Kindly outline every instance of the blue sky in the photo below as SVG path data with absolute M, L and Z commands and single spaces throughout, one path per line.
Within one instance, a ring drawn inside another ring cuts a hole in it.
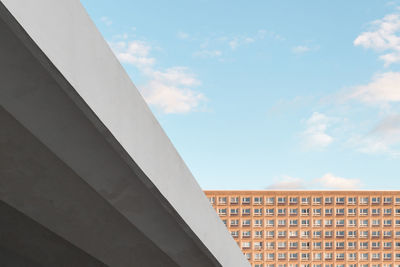
M 400 1 L 365 0 L 353 1 L 323 1 L 319 0 L 301 1 L 167 1 L 81 0 L 86 9 L 140 91 L 203 189 L 263 189 L 270 188 L 333 189 L 400 189 Z

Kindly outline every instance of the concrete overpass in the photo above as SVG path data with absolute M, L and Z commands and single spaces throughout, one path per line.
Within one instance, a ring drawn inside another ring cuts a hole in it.
M 47 267 L 70 266 L 183 266 L 187 267 L 222 266 L 235 267 L 250 266 L 208 202 L 201 189 L 129 78 L 78 0 L 0 0 L 0 266 L 42 266 Z

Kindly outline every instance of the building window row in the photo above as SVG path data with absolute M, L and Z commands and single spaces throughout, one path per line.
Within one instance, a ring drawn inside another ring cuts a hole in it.
M 295 216 L 299 215 L 304 216 L 323 216 L 321 215 L 330 216 L 334 215 L 339 216 L 345 215 L 350 216 L 356 216 L 358 212 L 358 214 L 362 216 L 365 215 L 384 215 L 384 216 L 393 214 L 393 208 L 346 208 L 335 208 L 337 209 L 329 208 L 312 208 L 314 209 L 306 208 L 265 208 L 267 209 L 259 208 L 251 208 L 247 207 L 243 208 L 228 208 L 225 207 L 217 209 L 219 215 L 228 216 L 226 215 L 235 216 L 251 216 L 249 215 L 258 216 L 273 216 L 277 215 L 280 216 L 284 215 Z M 400 215 L 400 208 L 394 208 L 394 215 Z
M 284 230 L 278 231 L 272 230 L 268 230 L 264 231 L 260 230 L 258 231 L 254 231 L 254 237 L 259 238 L 275 238 L 273 237 L 282 238 L 287 238 L 285 237 L 294 238 L 334 238 L 332 237 L 341 238 L 358 238 L 381 238 L 379 237 L 388 238 L 393 237 L 394 234 L 396 238 L 400 238 L 400 231 L 396 231 L 393 233 L 393 231 L 370 231 L 356 230 L 346 231 L 342 230 L 336 231 L 324 231 L 320 230 L 314 231 L 307 230 L 295 231 L 288 231 Z M 242 237 L 251 237 L 251 230 L 242 230 Z M 239 230 L 231 230 L 232 237 L 239 237 Z
M 313 197 L 288 197 L 284 196 L 272 197 L 261 197 L 263 196 L 249 197 L 248 196 L 242 197 L 235 196 L 231 197 L 225 196 L 218 197 L 209 197 L 210 202 L 213 204 L 261 204 L 271 205 L 280 204 L 299 204 L 306 205 L 311 204 L 315 205 L 328 204 L 347 204 L 351 205 L 360 204 L 390 204 L 394 203 L 396 204 L 400 204 L 400 197 L 353 197 L 340 197 L 342 196 L 334 197 L 319 197 L 321 196 Z

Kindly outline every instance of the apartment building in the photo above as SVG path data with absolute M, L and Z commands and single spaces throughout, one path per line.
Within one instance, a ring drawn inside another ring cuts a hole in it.
M 253 267 L 400 267 L 400 191 L 266 191 L 204 191 L 210 202 Z

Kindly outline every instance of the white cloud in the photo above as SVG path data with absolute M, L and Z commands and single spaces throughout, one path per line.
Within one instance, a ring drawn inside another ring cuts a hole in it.
M 362 185 L 361 181 L 358 179 L 350 179 L 336 176 L 330 173 L 328 173 L 319 178 L 315 179 L 314 182 L 326 189 L 339 189 L 343 190 L 350 189 L 359 189 Z
M 369 84 L 357 86 L 353 88 L 353 91 L 348 97 L 360 100 L 360 101 L 368 103 L 373 104 L 396 102 L 400 102 L 400 72 L 387 72 L 381 74 L 375 75 L 372 80 Z
M 151 50 L 151 46 L 145 42 L 136 40 L 129 42 L 121 41 L 123 42 L 110 43 L 111 46 L 114 52 L 117 57 L 122 63 L 126 63 L 131 64 L 135 66 L 141 70 L 147 69 L 155 63 L 155 58 L 149 56 Z
M 153 105 L 165 113 L 186 113 L 195 110 L 207 98 L 202 94 L 192 89 L 198 86 L 202 83 L 190 72 L 188 68 L 176 66 L 161 70 L 155 68 L 155 58 L 150 56 L 152 47 L 144 41 L 135 40 L 130 42 L 121 42 L 109 43 L 118 59 L 123 63 L 131 64 L 136 67 L 147 80 L 140 88 L 144 98 L 149 105 Z
M 400 114 L 391 114 L 380 121 L 375 127 L 372 131 L 365 136 L 356 136 L 351 138 L 349 142 L 352 146 L 356 147 L 357 150 L 363 153 L 370 154 L 385 154 L 389 155 L 393 157 L 399 157 L 400 155 L 399 147 L 400 143 Z
M 100 18 L 101 21 L 108 26 L 109 26 L 113 23 L 112 22 L 108 17 L 104 16 Z
M 326 147 L 332 143 L 334 139 L 326 132 L 333 119 L 328 117 L 323 114 L 318 112 L 314 112 L 311 116 L 306 122 L 307 128 L 302 134 L 303 138 L 303 145 L 308 148 L 322 148 Z
M 291 177 L 287 176 L 283 176 L 277 181 L 268 186 L 267 185 L 267 189 L 280 189 L 284 190 L 291 189 L 304 189 L 305 187 L 305 183 L 302 179 L 298 178 Z
M 299 54 L 307 52 L 311 50 L 311 48 L 307 46 L 301 45 L 297 46 L 296 46 L 292 48 L 292 52 L 296 54 Z
M 354 46 L 361 46 L 368 49 L 372 49 L 379 52 L 384 54 L 380 56 L 380 59 L 384 61 L 385 66 L 395 63 L 400 62 L 400 38 L 398 34 L 400 30 L 400 14 L 390 14 L 379 20 L 376 20 L 371 23 L 372 29 L 369 31 L 364 32 L 357 37 L 354 41 Z
M 195 78 L 193 74 L 189 73 L 187 68 L 181 67 L 174 67 L 163 71 L 156 71 L 151 74 L 151 79 L 143 88 L 143 95 L 146 101 L 151 105 L 153 105 L 159 108 L 165 113 L 186 113 L 196 109 L 202 101 L 206 99 L 204 95 L 193 90 L 192 88 L 200 85 L 200 81 Z

